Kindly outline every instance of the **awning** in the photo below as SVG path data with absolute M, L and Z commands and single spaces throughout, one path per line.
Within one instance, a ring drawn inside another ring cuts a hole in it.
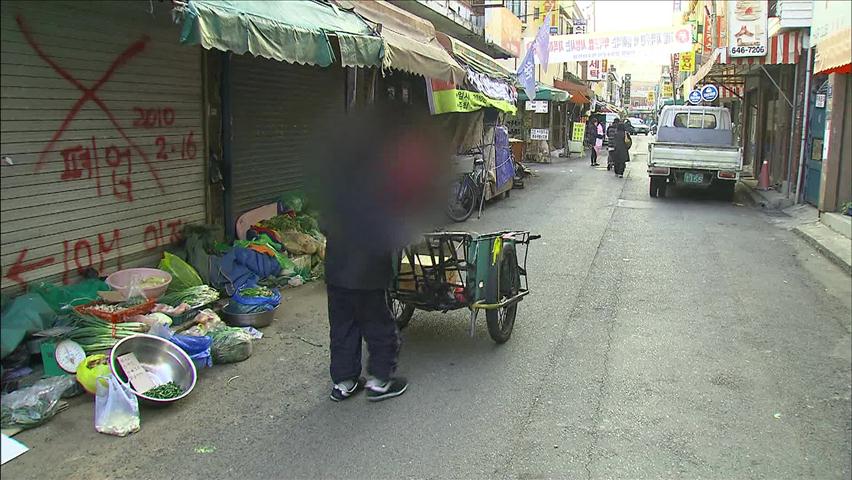
M 499 100 L 513 104 L 517 101 L 517 92 L 514 75 L 496 62 L 490 57 L 459 40 L 452 38 L 441 32 L 437 32 L 437 39 L 442 46 L 467 69 L 467 73 L 465 87 L 481 93 L 493 99 Z
M 685 86 L 684 91 L 687 92 L 692 90 L 696 84 L 697 84 L 709 73 L 720 57 L 727 50 L 724 48 L 717 48 L 709 59 L 701 65 L 695 73 L 687 77 L 678 87 Z
M 391 68 L 459 84 L 464 81 L 465 71 L 437 41 L 435 28 L 431 23 L 385 1 L 379 0 L 361 0 L 355 1 L 341 0 L 337 2 L 341 7 L 351 9 L 371 23 L 377 25 L 377 30 L 386 43 L 384 67 Z
M 488 75 L 494 78 L 502 79 L 512 82 L 514 77 L 512 73 L 497 63 L 494 59 L 459 40 L 447 35 L 442 32 L 437 32 L 437 38 L 440 44 L 449 52 L 458 58 L 462 63 L 483 74 Z
M 190 0 L 183 9 L 184 19 L 180 40 L 184 44 L 200 44 L 205 48 L 244 54 L 248 52 L 256 56 L 293 63 L 328 66 L 334 62 L 334 56 L 329 39 L 330 34 L 339 38 L 342 66 L 382 66 L 384 43 L 363 20 L 353 13 L 328 4 L 312 1 L 297 2 L 276 0 L 263 1 L 241 0 Z
M 567 91 L 571 94 L 571 102 L 575 104 L 590 104 L 591 102 L 589 96 L 593 96 L 593 94 L 589 88 L 583 85 L 579 85 L 572 82 L 560 80 L 554 80 L 554 83 L 557 88 Z
M 540 82 L 536 82 L 536 95 L 534 100 L 542 100 L 557 101 L 557 102 L 569 100 L 572 96 L 566 91 L 546 85 Z M 518 101 L 524 101 L 529 100 L 524 89 L 518 89 Z
M 849 1 L 815 2 L 813 4 L 813 14 L 811 27 L 812 45 L 815 46 L 814 69 L 814 74 L 843 73 L 847 74 L 852 73 L 852 5 Z

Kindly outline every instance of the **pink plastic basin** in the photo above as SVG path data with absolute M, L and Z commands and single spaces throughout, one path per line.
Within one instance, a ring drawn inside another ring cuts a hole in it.
M 108 276 L 106 282 L 112 289 L 118 291 L 127 299 L 131 283 L 134 278 L 138 278 L 140 282 L 149 277 L 159 277 L 167 280 L 163 284 L 152 287 L 143 288 L 143 293 L 147 299 L 157 299 L 165 293 L 168 288 L 172 278 L 169 273 L 159 269 L 149 268 L 131 268 L 118 271 Z

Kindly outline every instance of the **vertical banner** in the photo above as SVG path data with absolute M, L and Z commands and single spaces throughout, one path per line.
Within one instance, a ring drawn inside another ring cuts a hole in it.
M 695 51 L 688 51 L 690 52 L 679 53 L 679 72 L 684 73 L 693 73 L 695 68 Z
M 545 19 L 537 34 L 533 45 L 540 64 L 546 69 L 549 63 L 549 54 L 550 32 L 549 24 L 550 22 L 551 14 L 548 14 Z
M 519 66 L 517 73 L 518 81 L 523 87 L 528 99 L 535 99 L 536 93 L 535 74 L 534 51 L 534 45 L 529 45 L 526 53 L 522 61 Z
M 728 16 L 730 53 L 730 57 L 746 57 L 765 56 L 768 50 L 767 46 L 768 40 L 767 32 L 768 14 L 768 2 L 764 0 L 741 0 L 728 2 L 729 8 Z

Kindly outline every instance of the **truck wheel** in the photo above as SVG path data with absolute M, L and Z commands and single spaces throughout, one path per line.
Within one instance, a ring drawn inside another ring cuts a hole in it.
M 721 199 L 728 202 L 733 201 L 734 196 L 735 192 L 736 183 L 732 181 L 725 181 L 718 185 L 718 194 Z
M 657 191 L 658 187 L 656 179 L 656 177 L 650 177 L 650 184 L 649 193 L 650 197 L 654 198 L 657 197 Z
M 661 198 L 665 198 L 667 193 L 667 186 L 668 182 L 667 181 L 667 177 L 660 177 L 658 180 L 658 187 L 657 196 Z

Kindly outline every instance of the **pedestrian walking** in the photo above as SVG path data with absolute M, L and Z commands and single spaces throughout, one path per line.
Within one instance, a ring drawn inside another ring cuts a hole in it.
M 632 144 L 632 139 L 623 122 L 619 122 L 616 126 L 613 139 L 614 169 L 617 177 L 622 178 L 625 170 L 626 164 L 629 160 L 629 149 Z
M 615 148 L 615 139 L 617 135 L 617 130 L 622 121 L 616 117 L 606 129 L 607 147 L 607 152 L 608 156 L 607 161 L 607 171 L 614 169 L 616 155 Z
M 592 166 L 598 166 L 598 156 L 603 146 L 604 133 L 604 129 L 599 119 L 596 116 L 593 121 L 594 123 L 595 132 L 594 143 L 592 153 Z

